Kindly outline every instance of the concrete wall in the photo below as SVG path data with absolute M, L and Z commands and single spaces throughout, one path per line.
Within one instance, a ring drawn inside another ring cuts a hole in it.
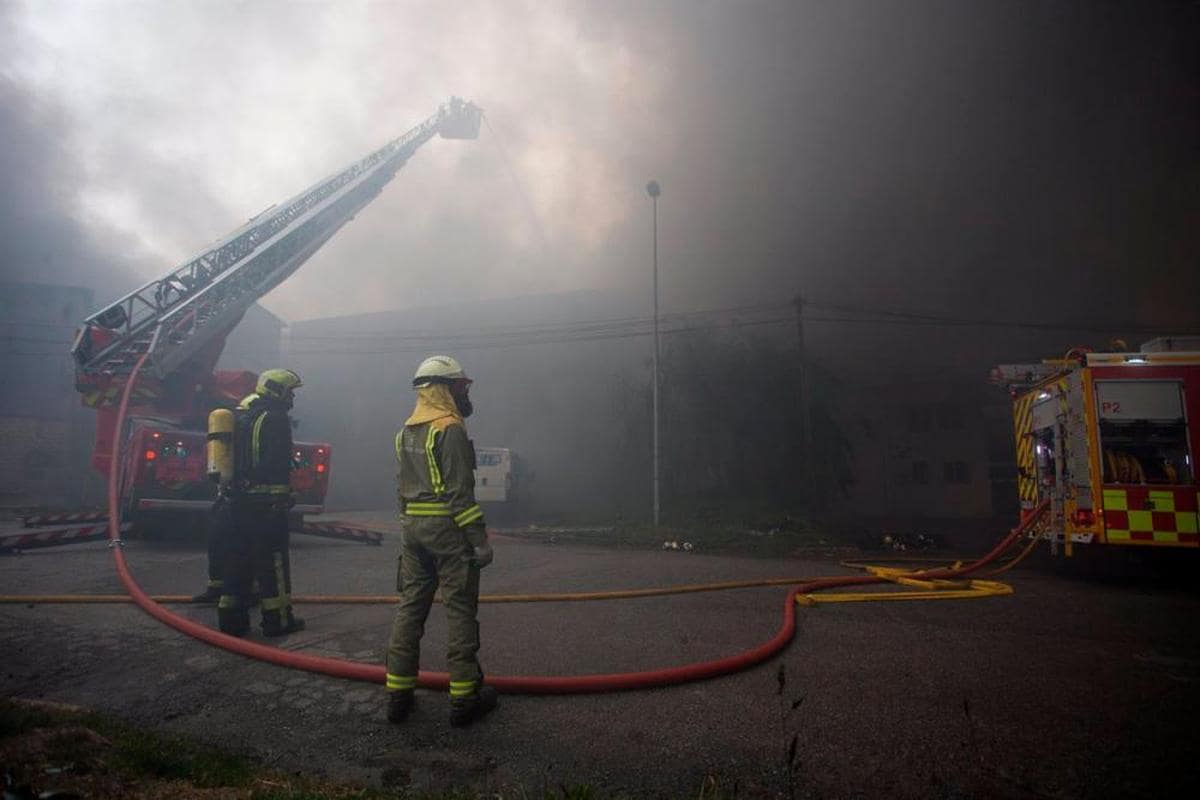
M 288 363 L 301 371 L 306 383 L 297 400 L 298 437 L 331 442 L 334 455 L 330 507 L 390 507 L 394 502 L 393 437 L 412 407 L 411 372 L 425 355 L 444 351 L 461 359 L 476 383 L 472 393 L 478 412 L 467 424 L 478 446 L 511 447 L 522 459 L 528 474 L 524 493 L 530 515 L 540 520 L 571 516 L 646 519 L 651 505 L 649 422 L 650 339 L 635 338 L 486 347 L 465 350 L 454 345 L 467 331 L 514 325 L 534 326 L 630 316 L 629 306 L 619 295 L 584 292 L 300 322 L 290 326 Z M 830 511 L 842 517 L 927 517 L 971 519 L 991 516 L 996 510 L 990 476 L 995 470 L 991 429 L 999 425 L 1004 442 L 1007 399 L 971 376 L 912 379 L 873 374 L 869 366 L 879 358 L 865 353 L 853 363 L 821 358 L 825 371 L 834 372 L 834 415 L 853 447 L 856 481 Z M 679 437 L 711 438 L 712 430 L 680 430 L 677 418 L 663 418 L 664 453 L 678 451 Z M 785 371 L 794 348 L 794 330 L 784 325 L 772 332 Z M 689 463 L 690 503 L 703 503 L 706 489 Z M 670 491 L 672 464 L 664 463 L 664 491 Z M 663 408 L 676 407 L 687 398 L 673 397 Z M 984 410 L 998 403 L 1001 413 L 988 415 Z M 664 496 L 665 508 L 683 501 Z
M 847 392 L 847 401 L 839 415 L 854 452 L 856 478 L 839 516 L 905 520 L 924 518 L 985 518 L 1003 510 L 995 502 L 992 477 L 1005 454 L 996 450 L 996 439 L 992 428 L 1011 424 L 994 409 L 996 403 L 1007 406 L 1003 393 L 990 397 L 986 386 L 957 385 L 952 382 L 926 381 L 876 385 L 867 391 Z
M 272 368 L 283 366 L 281 350 L 282 332 L 286 325 L 284 321 L 256 303 L 249 308 L 238 325 L 229 335 L 217 368 L 223 370 L 249 370 L 257 373 Z
M 292 323 L 286 362 L 298 370 L 306 382 L 296 398 L 297 438 L 330 442 L 333 452 L 329 507 L 386 508 L 394 505 L 394 436 L 412 410 L 411 375 L 424 356 L 442 352 L 458 357 L 476 383 L 471 394 L 477 410 L 467 425 L 477 445 L 513 448 L 525 467 L 524 497 L 533 515 L 634 513 L 650 508 L 649 482 L 643 496 L 632 497 L 613 488 L 622 473 L 612 427 L 603 421 L 613 418 L 612 393 L 627 374 L 648 376 L 649 346 L 643 339 L 464 348 L 453 345 L 462 332 L 503 325 L 557 324 L 574 320 L 629 316 L 616 297 L 602 293 L 582 292 Z M 621 498 L 629 508 L 615 508 L 613 498 Z
M 74 365 L 69 353 L 75 332 L 82 319 L 95 310 L 92 292 L 82 287 L 0 283 L 0 483 L 0 506 L 76 506 L 97 498 L 89 477 L 89 461 L 93 432 L 93 412 L 82 407 L 74 386 Z
M 71 489 L 64 478 L 64 471 L 77 472 L 67 461 L 71 450 L 69 438 L 70 426 L 67 421 L 26 417 L 0 417 L 0 496 L 0 507 L 54 506 L 61 507 L 68 506 Z

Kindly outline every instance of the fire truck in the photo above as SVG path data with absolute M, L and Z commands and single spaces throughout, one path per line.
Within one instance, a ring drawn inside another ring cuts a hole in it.
M 1046 500 L 1050 505 L 1039 532 L 1070 556 L 1075 545 L 1116 545 L 1126 547 L 1200 547 L 1200 526 L 1195 458 L 1200 449 L 1200 335 L 1156 339 L 1143 344 L 1137 352 L 1093 352 L 1080 349 L 1069 351 L 1064 358 L 1025 365 L 1000 365 L 992 371 L 991 382 L 1007 387 L 1012 395 L 1019 492 L 1023 519 Z
M 91 465 L 107 478 L 112 469 L 120 470 L 123 516 L 136 526 L 164 513 L 196 517 L 208 511 L 216 492 L 205 468 L 205 418 L 214 407 L 232 407 L 255 388 L 254 373 L 214 371 L 226 339 L 250 306 L 289 276 L 382 191 L 396 173 L 430 138 L 477 139 L 483 111 L 472 103 L 454 97 L 423 122 L 372 153 L 253 218 L 192 259 L 85 318 L 71 348 L 76 368 L 76 385 L 84 404 L 97 410 L 97 425 Z M 297 499 L 296 512 L 314 514 L 322 512 L 333 459 L 329 443 L 297 443 L 291 483 Z M 126 430 L 115 430 L 117 408 L 124 385 L 138 364 L 142 364 L 131 394 Z M 336 524 L 302 526 L 301 532 L 360 539 L 366 535 Z M 91 522 L 83 513 L 27 520 L 29 526 L 59 522 Z M 77 536 L 41 536 L 55 544 L 97 537 L 94 524 Z M 33 536 L 15 546 L 39 546 Z M 123 453 L 121 463 L 115 463 L 114 453 Z M 14 544 L 0 541 L 0 548 Z

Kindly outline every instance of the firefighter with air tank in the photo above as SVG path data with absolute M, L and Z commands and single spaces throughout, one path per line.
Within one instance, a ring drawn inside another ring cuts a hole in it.
M 226 409 L 217 409 L 209 416 L 208 443 L 208 471 L 210 479 L 219 484 L 218 497 L 206 522 L 208 569 L 208 580 L 205 590 L 191 598 L 193 603 L 206 604 L 218 604 L 222 592 L 226 563 L 229 557 L 231 545 L 232 523 L 228 502 L 222 502 L 223 493 L 232 478 L 233 466 L 233 439 L 236 415 Z M 251 393 L 241 400 L 236 408 L 240 411 L 248 410 L 250 404 L 260 396 L 256 393 Z
M 412 383 L 418 397 L 413 411 L 395 440 L 402 539 L 397 588 L 401 595 L 388 644 L 386 677 L 388 721 L 400 723 L 412 712 L 419 665 L 420 643 L 435 592 L 440 587 L 448 624 L 447 659 L 449 668 L 450 721 L 453 726 L 465 726 L 492 710 L 497 704 L 496 690 L 483 684 L 484 677 L 476 656 L 480 643 L 477 616 L 480 570 L 492 561 L 481 509 L 474 496 L 474 451 L 463 420 L 473 411 L 469 396 L 470 382 L 458 361 L 447 356 L 433 356 L 420 363 Z
M 217 619 L 221 632 L 236 636 L 246 635 L 250 627 L 249 610 L 253 585 L 257 583 L 262 609 L 262 633 L 268 637 L 281 636 L 304 629 L 304 622 L 292 613 L 288 520 L 288 512 L 292 504 L 290 477 L 293 449 L 289 411 L 293 405 L 294 391 L 302 385 L 298 374 L 288 369 L 271 369 L 260 374 L 255 391 L 241 402 L 235 413 L 223 408 L 213 411 L 209 418 L 209 472 L 220 482 L 209 558 L 216 556 L 217 567 L 210 564 L 210 572 L 221 569 Z

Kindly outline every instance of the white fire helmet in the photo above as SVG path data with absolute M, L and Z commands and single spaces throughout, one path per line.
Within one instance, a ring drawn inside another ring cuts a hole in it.
M 413 378 L 413 386 L 417 387 L 431 383 L 439 382 L 446 383 L 459 379 L 468 379 L 460 363 L 452 357 L 441 355 L 436 355 L 425 359 L 418 367 Z

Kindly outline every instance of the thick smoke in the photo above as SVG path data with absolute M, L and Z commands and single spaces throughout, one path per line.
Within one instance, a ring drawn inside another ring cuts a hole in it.
M 1195 4 L 876 2 L 696 3 L 481 4 L 29 5 L 11 8 L 3 19 L 2 168 L 0 251 L 6 277 L 84 282 L 116 295 L 137 281 L 93 277 L 122 267 L 147 280 L 258 212 L 394 137 L 456 93 L 482 104 L 489 118 L 479 142 L 431 141 L 379 197 L 265 303 L 289 321 L 412 307 L 459 307 L 428 325 L 454 343 L 456 329 L 646 315 L 650 304 L 651 205 L 645 181 L 659 178 L 660 300 L 664 312 L 766 305 L 778 324 L 761 328 L 763 343 L 739 333 L 713 363 L 787 369 L 797 350 L 790 300 L 804 295 L 808 359 L 858 389 L 918 378 L 949 394 L 948 374 L 976 386 L 991 363 L 1041 357 L 1121 335 L 1134 344 L 1158 331 L 1199 328 L 1200 166 L 1197 159 L 1200 8 Z M 561 448 L 573 426 L 585 427 L 598 452 L 635 411 L 607 399 L 616 370 L 540 383 L 522 377 L 498 351 L 478 356 L 496 370 L 491 401 L 517 410 L 543 401 L 553 406 L 556 429 L 535 434 Z M 511 302 L 509 317 L 481 323 L 474 302 L 600 288 L 623 300 L 564 319 Z M 366 372 L 388 374 L 376 390 L 403 406 L 404 357 L 382 353 L 339 381 L 314 374 L 332 388 L 331 418 Z M 641 409 L 646 349 L 631 348 L 620 374 Z M 709 419 L 740 398 L 710 391 L 718 403 L 675 407 L 677 418 Z M 677 338 L 668 348 L 677 365 L 707 363 Z M 491 442 L 522 445 L 517 411 Z M 708 372 L 697 367 L 671 385 L 703 389 Z M 782 378 L 760 384 L 789 397 L 795 388 Z M 387 435 L 362 431 L 363 448 Z M 536 349 L 518 366 L 536 369 Z
M 1195 150 L 1198 132 L 1196 36 L 1200 14 L 1195 4 L 1157 4 L 1147 9 L 1080 3 L 859 3 L 690 5 L 597 22 L 597 35 L 636 46 L 636 59 L 668 62 L 656 162 L 664 179 L 663 211 L 670 292 L 712 297 L 802 291 L 813 299 L 975 314 L 981 317 L 1122 323 L 1151 320 L 1193 327 L 1200 319 L 1186 297 L 1196 293 L 1200 171 Z
M 88 155 L 63 189 L 170 265 L 245 219 L 418 122 L 452 92 L 470 97 L 487 108 L 490 124 L 478 143 L 435 142 L 423 150 L 373 205 L 266 302 L 289 319 L 545 291 L 644 286 L 649 242 L 648 178 L 660 178 L 663 303 L 679 309 L 735 305 L 803 293 L 816 300 L 1002 316 L 1189 322 L 1197 224 L 1195 4 L 1167 3 L 1136 9 L 1082 2 L 969 4 L 941 2 L 575 4 L 512 11 L 502 5 L 330 5 L 31 7 L 11 12 L 10 37 L 23 40 L 9 69 L 66 111 L 41 111 L 48 140 Z
M 63 112 L 0 76 L 0 172 L 6 177 L 0 183 L 0 275 L 2 280 L 83 286 L 112 293 L 113 287 L 132 286 L 137 277 L 124 263 L 137 259 L 137 243 L 86 223 L 75 201 L 81 165 L 60 137 L 67 124 Z

